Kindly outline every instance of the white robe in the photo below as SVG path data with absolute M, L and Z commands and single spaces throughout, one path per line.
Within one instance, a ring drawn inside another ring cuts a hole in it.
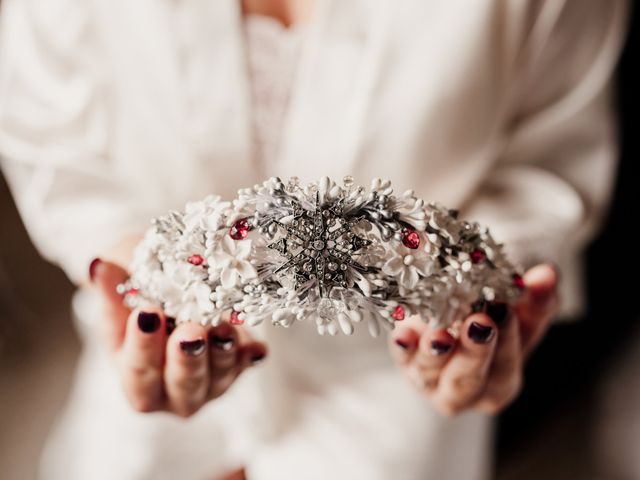
M 326 175 L 339 179 L 348 173 L 364 184 L 374 177 L 390 178 L 400 192 L 412 187 L 420 196 L 461 210 L 465 216 L 488 224 L 514 257 L 526 264 L 538 260 L 556 261 L 563 271 L 563 300 L 566 314 L 580 309 L 580 253 L 601 218 L 612 183 L 617 153 L 610 80 L 623 36 L 625 0 L 402 0 L 320 0 L 308 27 L 277 160 L 272 172 L 258 172 L 251 163 L 251 109 L 238 2 L 229 0 L 4 0 L 0 28 L 0 153 L 2 165 L 30 235 L 44 256 L 61 266 L 76 283 L 86 279 L 88 262 L 120 237 L 145 230 L 151 217 L 213 192 L 230 198 L 239 187 L 255 184 L 265 173 L 310 180 Z M 85 345 L 69 407 L 47 449 L 43 477 L 73 479 L 210 478 L 232 464 L 245 464 L 250 479 L 484 479 L 489 469 L 490 419 L 472 412 L 451 420 L 438 417 L 395 370 L 383 339 L 371 340 L 364 331 L 349 338 L 318 338 L 312 329 L 260 329 L 270 346 L 270 360 L 246 375 L 223 397 L 186 422 L 164 414 L 136 415 L 126 406 L 114 371 L 94 330 L 99 318 L 92 295 L 82 290 L 73 302 Z

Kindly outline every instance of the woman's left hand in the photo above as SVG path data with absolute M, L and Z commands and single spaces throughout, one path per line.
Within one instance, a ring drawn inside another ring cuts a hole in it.
M 435 408 L 442 413 L 452 415 L 470 409 L 493 414 L 502 410 L 517 396 L 521 388 L 523 365 L 529 353 L 538 344 L 558 309 L 557 289 L 558 275 L 550 265 L 538 265 L 527 271 L 524 277 L 526 289 L 522 297 L 512 309 L 501 303 L 488 304 L 486 313 L 471 314 L 463 323 L 457 341 L 444 330 L 434 330 L 416 316 L 397 324 L 390 338 L 390 346 L 393 356 L 411 382 L 430 400 Z

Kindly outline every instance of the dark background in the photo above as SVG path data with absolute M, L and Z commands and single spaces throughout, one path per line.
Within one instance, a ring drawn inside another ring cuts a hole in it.
M 618 69 L 618 101 L 620 120 L 621 159 L 611 211 L 602 232 L 587 252 L 588 291 L 588 315 L 576 323 L 555 325 L 532 358 L 527 368 L 525 390 L 517 402 L 502 415 L 497 440 L 499 462 L 506 461 L 527 446 L 532 436 L 543 435 L 548 438 L 546 462 L 557 461 L 558 470 L 548 472 L 547 478 L 582 478 L 570 474 L 597 460 L 592 454 L 589 421 L 591 403 L 598 401 L 598 389 L 617 361 L 640 335 L 640 313 L 637 308 L 640 282 L 640 238 L 630 229 L 640 226 L 640 182 L 638 153 L 640 149 L 640 109 L 635 90 L 640 86 L 637 71 L 640 67 L 639 49 L 640 17 L 634 8 L 628 38 Z M 568 427 L 556 432 L 557 436 L 553 438 L 546 434 L 553 422 Z M 568 453 L 562 444 L 569 441 L 574 443 L 574 454 Z M 640 457 L 640 437 L 636 437 L 635 449 Z M 568 470 L 566 477 L 559 475 L 562 470 Z M 577 423 L 567 423 L 567 416 Z M 640 364 L 636 370 L 640 377 Z
M 640 377 L 640 362 L 633 364 L 626 360 L 640 338 L 640 315 L 635 307 L 640 275 L 640 242 L 630 229 L 639 221 L 640 191 L 637 158 L 640 132 L 637 128 L 639 112 L 633 89 L 640 83 L 633 67 L 639 67 L 638 14 L 634 12 L 629 38 L 619 68 L 619 89 L 621 161 L 612 208 L 602 233 L 588 250 L 588 283 L 589 315 L 576 323 L 555 325 L 527 365 L 525 389 L 518 401 L 501 416 L 496 441 L 497 478 L 501 480 L 580 479 L 630 480 L 640 478 L 639 469 L 631 473 L 617 457 L 609 458 L 599 450 L 600 426 L 612 423 L 602 412 L 603 387 L 620 367 L 635 369 L 629 378 Z M 73 364 L 80 346 L 69 320 L 69 303 L 72 287 L 60 271 L 44 262 L 30 244 L 5 185 L 0 176 L 0 473 L 3 478 L 31 478 L 47 431 L 65 399 L 72 379 Z M 638 445 L 624 445 L 622 435 L 615 434 L 608 440 L 616 451 L 640 451 L 640 434 L 634 437 Z M 625 418 L 640 420 L 640 401 L 631 410 L 619 412 L 625 422 Z

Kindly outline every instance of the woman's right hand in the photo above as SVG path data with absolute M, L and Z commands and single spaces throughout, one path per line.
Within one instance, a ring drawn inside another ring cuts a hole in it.
M 205 403 L 222 395 L 245 369 L 261 361 L 266 355 L 266 345 L 256 341 L 243 329 L 224 322 L 216 327 L 207 327 L 194 323 L 182 323 L 176 326 L 160 310 L 153 308 L 130 310 L 124 305 L 122 296 L 116 292 L 116 286 L 127 279 L 128 273 L 117 264 L 96 259 L 91 265 L 90 272 L 92 283 L 101 296 L 103 305 L 103 335 L 116 362 L 126 396 L 133 408 L 140 412 L 167 411 L 186 418 L 200 409 Z

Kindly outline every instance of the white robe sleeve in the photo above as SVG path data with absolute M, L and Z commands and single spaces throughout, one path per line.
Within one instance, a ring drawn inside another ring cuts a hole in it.
M 127 182 L 122 181 L 122 169 L 110 149 L 110 114 L 107 104 L 109 94 L 104 65 L 90 20 L 88 2 L 57 0 L 43 2 L 28 0 L 9 0 L 3 2 L 0 29 L 0 162 L 26 226 L 35 245 L 46 258 L 62 267 L 71 279 L 78 283 L 86 279 L 88 262 L 105 248 L 127 235 L 142 232 L 151 217 Z
M 617 143 L 612 78 L 623 37 L 626 3 L 622 0 L 551 0 L 541 3 L 519 55 L 515 87 L 509 103 L 509 117 L 502 154 L 484 184 L 465 208 L 465 216 L 491 226 L 495 237 L 504 242 L 510 254 L 525 266 L 541 261 L 552 261 L 559 265 L 563 274 L 561 289 L 564 316 L 576 315 L 582 307 L 580 259 L 584 245 L 593 234 L 602 218 L 612 189 L 617 159 Z

